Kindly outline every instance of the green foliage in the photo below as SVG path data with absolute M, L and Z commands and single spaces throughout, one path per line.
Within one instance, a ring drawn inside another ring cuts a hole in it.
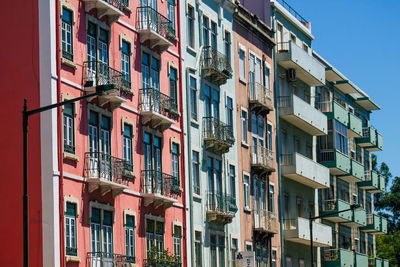
M 389 260 L 390 264 L 390 266 L 400 266 L 400 231 L 398 231 L 394 234 L 380 235 L 376 236 L 377 256 L 378 257 Z
M 165 250 L 159 251 L 157 247 L 153 246 L 150 250 L 147 255 L 146 264 L 146 266 L 151 267 L 176 267 L 180 266 L 180 259 L 179 257 L 172 254 L 170 254 L 168 250 Z

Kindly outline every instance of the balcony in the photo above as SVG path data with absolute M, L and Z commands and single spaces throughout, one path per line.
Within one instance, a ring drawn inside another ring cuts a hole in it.
M 211 192 L 207 192 L 207 207 L 206 205 L 207 221 L 210 222 L 214 222 L 222 224 L 226 224 L 231 223 L 238 209 L 236 204 L 236 200 L 231 196 L 227 194 L 221 193 Z
M 382 260 L 383 266 L 384 267 L 389 267 L 389 260 L 384 259 Z
M 145 258 L 143 267 L 181 267 L 182 265 L 182 263 L 177 259 L 166 260 L 164 259 L 146 259 Z M 173 258 L 172 256 L 171 258 Z M 117 267 L 119 267 L 118 265 Z
M 373 171 L 365 171 L 364 173 L 364 177 L 365 177 L 364 181 L 358 183 L 358 187 L 362 189 L 365 189 L 371 192 L 380 192 L 380 177 L 377 172 Z
M 345 223 L 345 225 L 353 227 L 362 227 L 367 225 L 366 209 L 358 208 L 354 210 L 354 214 L 350 211 L 351 216 L 351 220 L 350 221 Z
M 171 21 L 167 18 L 159 13 L 151 7 L 147 6 L 143 7 L 137 7 L 137 26 L 140 42 L 143 43 L 149 41 L 150 48 L 158 47 L 160 53 L 166 51 L 169 47 L 173 45 L 172 41 L 176 40 L 176 36 L 174 27 Z
M 258 233 L 260 235 L 277 234 L 279 231 L 278 219 L 274 213 L 264 210 L 253 210 L 254 218 L 254 231 Z
M 324 265 L 322 266 L 329 267 L 353 267 L 354 265 L 354 252 L 350 250 L 342 249 L 327 249 L 323 251 Z
M 324 113 L 328 118 L 329 119 L 334 119 L 340 122 L 345 125 L 348 125 L 348 121 L 349 117 L 348 112 L 343 106 L 339 104 L 335 101 L 328 101 L 324 102 L 319 102 L 319 107 L 320 111 Z
M 226 84 L 227 80 L 231 78 L 233 72 L 229 58 L 214 49 L 210 45 L 203 48 L 201 61 L 201 68 L 203 77 L 209 81 L 218 85 Z
M 272 92 L 271 90 L 266 88 L 261 84 L 257 82 L 248 82 L 250 98 L 249 96 L 249 103 L 252 110 L 258 114 L 267 114 L 271 111 L 273 110 Z
M 142 124 L 150 124 L 152 128 L 158 128 L 163 131 L 169 128 L 175 121 L 179 115 L 178 109 L 177 105 L 172 98 L 167 95 L 160 92 L 159 89 L 151 88 L 145 88 L 139 90 L 139 108 L 141 112 Z
M 376 138 L 375 145 L 371 146 L 372 147 L 367 147 L 366 150 L 371 151 L 382 151 L 383 149 L 383 139 L 382 135 L 375 130 L 375 134 Z M 373 130 L 375 129 L 370 129 Z
M 114 198 L 123 192 L 123 190 L 128 188 L 128 182 L 131 180 L 128 178 L 123 176 L 124 166 L 124 160 L 114 157 L 108 154 L 97 152 L 85 152 L 84 170 L 85 176 L 88 183 L 88 188 L 89 192 L 92 192 L 99 188 L 101 195 L 105 195 L 107 193 L 111 191 Z
M 136 260 L 134 256 L 130 256 L 112 253 L 102 252 L 88 252 L 87 255 L 87 259 L 86 257 L 87 262 L 86 266 L 94 267 L 95 266 L 106 266 L 115 267 L 119 266 L 132 267 L 136 266 L 135 264 Z
M 368 267 L 382 267 L 382 259 L 378 258 L 369 258 L 368 261 Z
M 162 171 L 148 170 L 142 170 L 141 173 L 142 190 L 142 194 L 144 199 L 144 206 L 154 205 L 154 210 L 162 206 L 166 209 L 171 206 L 177 201 L 177 197 L 181 195 L 181 190 L 179 181 L 176 177 L 160 172 Z
M 350 172 L 344 175 L 340 175 L 339 178 L 350 183 L 355 182 L 360 182 L 364 181 L 365 178 L 364 173 L 364 166 L 358 162 L 352 159 L 350 161 L 351 165 Z
M 296 152 L 292 154 L 283 154 L 280 161 L 282 170 L 282 175 L 297 182 L 301 183 L 305 185 L 316 189 L 325 188 L 329 188 L 330 182 L 329 169 L 318 163 Z
M 279 116 L 283 119 L 294 125 L 303 131 L 314 136 L 327 135 L 327 117 L 321 112 L 313 107 L 302 99 L 295 95 L 289 96 L 282 96 L 278 98 Z
M 365 148 L 368 150 L 369 147 L 374 147 L 377 145 L 376 142 L 376 130 L 370 127 L 364 127 L 362 130 L 362 135 L 361 137 L 356 139 L 356 143 L 361 147 Z
M 368 256 L 364 254 L 358 253 L 356 251 L 355 256 L 355 267 L 367 267 L 368 265 Z
M 386 234 L 388 233 L 387 228 L 387 219 L 385 218 L 386 217 L 380 216 L 380 229 L 378 233 L 379 234 Z
M 105 16 L 109 17 L 108 18 L 108 23 L 111 24 L 117 20 L 122 16 L 124 16 L 123 10 L 127 7 L 125 3 L 126 3 L 126 1 L 120 0 L 82 0 L 85 4 L 85 12 L 89 12 L 94 9 L 98 10 L 97 11 L 97 16 L 100 20 L 101 19 Z
M 325 149 L 320 151 L 318 161 L 319 162 L 323 165 L 330 169 L 330 173 L 333 175 L 344 175 L 349 173 L 351 168 L 351 165 L 350 160 L 348 156 L 334 149 Z
M 306 245 L 310 245 L 310 229 L 309 220 L 301 217 L 296 218 L 298 219 L 290 220 L 284 220 L 284 226 L 283 224 L 284 234 L 285 240 L 294 242 Z M 328 247 L 332 245 L 332 231 L 331 227 L 326 225 L 315 222 L 313 222 L 313 238 L 314 246 L 321 247 Z
M 96 92 L 96 86 L 104 86 L 108 89 L 112 89 L 113 93 L 108 93 L 104 95 L 96 96 L 90 98 L 87 100 L 92 101 L 97 98 L 99 105 L 103 107 L 108 104 L 110 109 L 113 110 L 118 107 L 124 102 L 126 102 L 126 94 L 129 94 L 131 88 L 127 88 L 124 86 L 126 83 L 124 77 L 125 77 L 122 73 L 108 66 L 109 65 L 99 61 L 85 61 L 84 64 L 83 83 L 84 81 L 84 90 L 86 94 L 91 94 Z
M 326 200 L 322 201 L 322 210 L 321 212 L 325 219 L 334 222 L 348 222 L 352 221 L 352 211 L 349 210 L 349 211 L 338 213 L 337 212 L 344 210 L 350 209 L 350 205 L 349 203 L 339 199 L 333 199 L 331 200 Z
M 348 129 L 347 133 L 349 138 L 358 138 L 362 136 L 362 120 L 354 115 L 355 114 L 349 113 L 349 118 Z
M 373 214 L 367 214 L 366 217 L 366 226 L 363 227 L 359 230 L 370 233 L 372 234 L 380 231 L 381 227 L 381 220 L 379 215 Z
M 321 86 L 325 84 L 325 68 L 315 58 L 308 54 L 305 50 L 301 48 L 291 41 L 287 42 L 281 43 L 276 44 L 278 48 L 277 61 L 280 66 L 286 69 L 290 69 L 291 68 L 296 70 L 296 77 L 298 78 L 310 86 Z
M 234 144 L 235 140 L 233 133 L 232 127 L 222 122 L 215 118 L 211 117 L 203 117 L 203 136 L 204 142 L 206 149 L 209 149 L 215 152 L 221 153 L 225 153 L 229 151 L 230 147 Z
M 274 153 L 266 148 L 261 146 L 252 146 L 251 149 L 251 167 L 255 173 L 266 173 L 273 172 L 275 171 L 274 160 Z

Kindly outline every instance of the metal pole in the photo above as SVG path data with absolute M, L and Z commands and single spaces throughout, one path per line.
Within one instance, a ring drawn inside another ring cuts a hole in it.
M 313 258 L 314 260 L 313 242 L 313 221 L 312 212 L 310 212 L 309 220 L 310 232 L 310 242 L 311 258 L 311 267 L 314 267 L 314 263 Z
M 27 161 L 27 148 L 28 150 L 27 144 L 28 124 L 27 103 L 27 99 L 24 99 L 24 104 L 22 116 L 23 118 L 23 157 L 23 255 L 23 267 L 29 267 L 29 224 L 28 213 L 29 215 L 28 206 L 28 184 Z

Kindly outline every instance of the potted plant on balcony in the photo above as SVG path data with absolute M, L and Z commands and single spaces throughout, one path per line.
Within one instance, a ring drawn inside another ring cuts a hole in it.
M 162 250 L 160 251 L 157 247 L 153 246 L 148 253 L 145 266 L 148 267 L 178 267 L 181 265 L 179 256 L 174 255 L 169 253 L 168 249 L 166 250 Z

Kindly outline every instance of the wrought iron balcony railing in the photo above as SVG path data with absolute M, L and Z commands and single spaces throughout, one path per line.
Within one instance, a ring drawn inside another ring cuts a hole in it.
M 211 139 L 216 140 L 220 142 L 228 144 L 230 147 L 234 142 L 235 140 L 232 127 L 220 121 L 219 119 L 211 117 L 203 117 L 203 138 L 207 140 L 207 139 Z
M 231 66 L 230 59 L 225 55 L 219 52 L 210 46 L 203 47 L 202 56 L 202 69 L 204 77 L 208 78 L 211 82 L 215 82 L 220 85 L 225 83 L 227 79 L 231 77 L 233 71 Z
M 249 83 L 250 101 L 257 101 L 265 105 L 267 104 L 267 101 L 271 101 L 272 99 L 272 92 L 270 89 L 263 87 L 265 86 L 260 83 L 256 82 L 251 82 Z
M 112 68 L 107 64 L 99 61 L 85 61 L 84 66 L 83 79 L 85 87 L 92 87 L 102 85 L 108 85 L 112 84 L 117 88 L 124 91 L 130 91 L 130 82 L 125 80 L 125 75 L 119 71 Z M 118 93 L 121 94 L 121 92 Z
M 163 93 L 161 93 L 159 89 L 151 88 L 144 88 L 139 90 L 139 107 L 141 111 L 150 111 L 154 112 L 170 117 L 174 117 L 179 114 L 177 105 L 173 99 L 169 96 Z
M 130 256 L 119 254 L 103 252 L 88 252 L 87 255 L 87 266 L 97 266 L 101 267 L 105 266 L 116 267 L 122 267 L 131 266 L 128 264 L 134 264 L 136 261 L 135 256 Z
M 176 36 L 175 29 L 171 21 L 166 17 L 161 14 L 156 10 L 148 6 L 142 7 L 137 7 L 137 28 L 140 30 L 150 30 L 155 32 L 165 38 L 170 39 L 175 39 Z
M 251 149 L 252 153 L 251 154 L 251 164 L 253 165 L 262 166 L 265 168 L 273 168 L 274 155 L 272 151 L 262 146 L 252 146 Z
M 253 211 L 255 218 L 255 227 L 257 230 L 261 230 L 269 232 L 276 233 L 278 232 L 278 223 L 277 218 L 275 214 L 269 211 L 265 210 L 253 210 Z
M 123 176 L 124 165 L 125 161 L 123 159 L 117 158 L 105 153 L 97 152 L 85 152 L 85 166 L 84 170 L 86 178 L 90 178 L 101 179 L 105 180 L 119 184 L 127 184 L 130 179 Z
M 230 195 L 229 194 L 212 192 L 208 192 L 207 195 L 207 210 L 209 211 L 222 213 L 234 215 L 237 211 L 238 209 L 236 203 L 236 199 Z
M 142 192 L 145 194 L 159 194 L 168 197 L 177 198 L 181 194 L 180 183 L 178 178 L 168 174 L 162 173 L 161 171 L 149 170 L 141 170 Z
M 153 259 L 145 259 L 144 262 L 144 266 L 147 267 L 179 267 L 182 265 L 180 261 L 176 260 L 172 260 L 168 261 L 169 260 Z

